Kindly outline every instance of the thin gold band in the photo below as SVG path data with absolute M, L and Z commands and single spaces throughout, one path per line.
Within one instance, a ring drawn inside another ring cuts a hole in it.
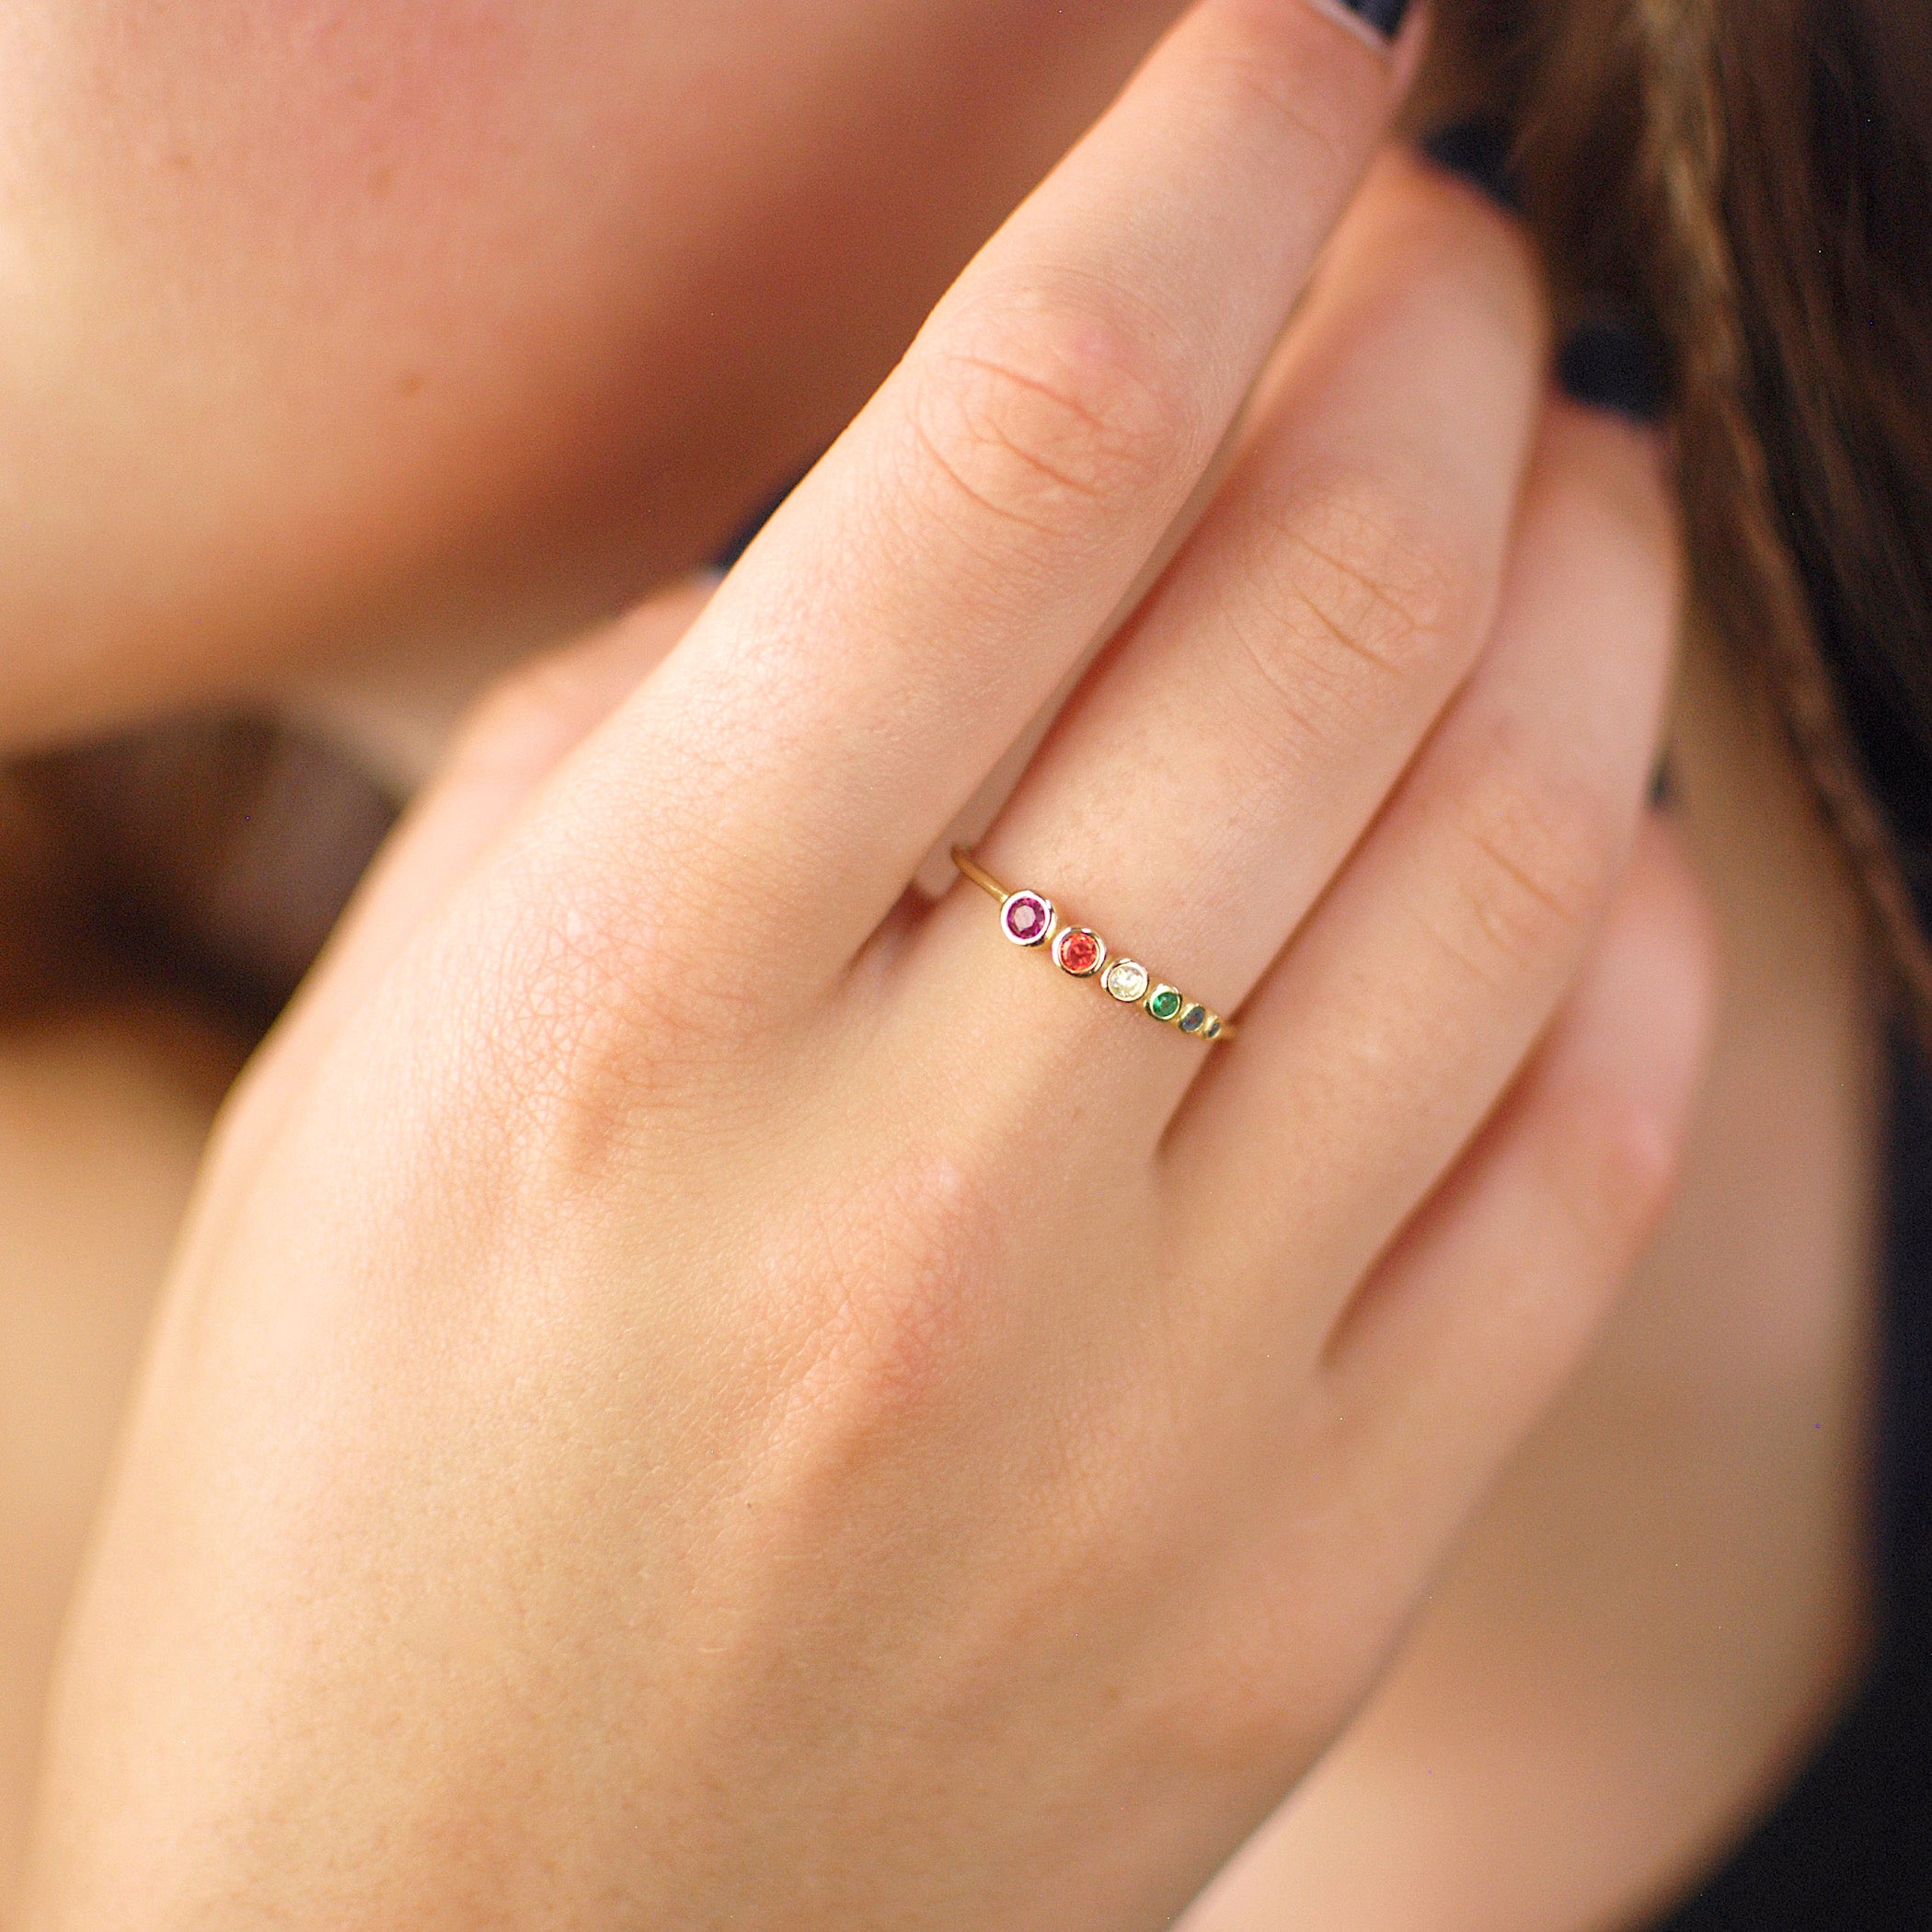
M 952 861 L 963 876 L 995 899 L 1003 903 L 1009 895 L 1007 890 L 976 860 L 969 849 L 963 846 L 954 846 L 951 852 Z
M 970 849 L 960 845 L 950 851 L 960 874 L 1000 903 L 1002 931 L 1011 942 L 1029 949 L 1047 947 L 1057 966 L 1071 978 L 1098 979 L 1103 990 L 1120 1003 L 1136 1006 L 1152 1018 L 1205 1043 L 1228 1041 L 1236 1030 L 1234 1025 L 1167 983 L 1158 981 L 1136 960 L 1112 956 L 1092 928 L 1062 923 L 1052 901 L 1030 888 L 1010 890 L 977 862 Z

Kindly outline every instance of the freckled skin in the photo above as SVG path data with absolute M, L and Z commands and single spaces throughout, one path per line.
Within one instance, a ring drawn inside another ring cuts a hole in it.
M 950 272 L 1122 79 L 1173 8 L 1168 0 L 817 5 L 523 4 L 213 0 L 6 0 L 0 17 L 0 496 L 9 534 L 0 570 L 0 745 L 20 745 L 180 698 L 286 684 L 380 650 L 471 650 L 489 661 L 627 602 L 639 588 L 710 553 L 749 510 L 813 454 L 877 382 Z M 1029 46 L 1023 71 L 1006 60 L 1016 34 Z

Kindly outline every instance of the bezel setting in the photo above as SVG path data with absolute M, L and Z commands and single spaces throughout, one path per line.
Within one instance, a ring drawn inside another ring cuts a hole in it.
M 1055 926 L 1055 911 L 1052 902 L 1040 893 L 1029 889 L 1020 889 L 1008 894 L 1002 903 L 1000 916 L 1001 929 L 1009 941 L 1023 948 L 1033 949 L 1046 944 L 1052 937 Z
M 1178 1020 L 1188 1002 L 1179 989 L 1166 983 L 1157 983 L 1149 990 L 1143 1004 L 1149 1016 L 1161 1024 L 1171 1024 Z
M 1063 972 L 1077 979 L 1090 978 L 1100 972 L 1107 962 L 1107 948 L 1097 934 L 1085 926 L 1071 926 L 1059 931 L 1052 943 L 1052 958 Z
M 961 876 L 995 901 L 1003 936 L 1023 949 L 1044 949 L 1067 977 L 1094 980 L 1110 997 L 1121 1005 L 1136 1005 L 1158 1024 L 1172 1025 L 1185 1036 L 1205 1042 L 1233 1038 L 1236 1027 L 1166 981 L 1158 981 L 1140 960 L 1113 955 L 1093 928 L 1075 924 L 1064 926 L 1052 899 L 1029 887 L 1012 890 L 978 862 L 969 846 L 955 845 L 950 853 Z

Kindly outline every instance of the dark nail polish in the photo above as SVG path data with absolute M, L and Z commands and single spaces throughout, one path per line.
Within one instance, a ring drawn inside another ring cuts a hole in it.
M 1604 316 L 1585 320 L 1574 329 L 1558 352 L 1557 374 L 1559 386 L 1573 400 L 1649 426 L 1663 420 L 1670 400 L 1662 355 L 1653 340 L 1626 317 Z
M 1391 39 L 1396 35 L 1409 9 L 1409 0 L 1340 0 L 1341 4 L 1379 32 Z
M 1512 213 L 1521 213 L 1523 204 L 1520 184 L 1513 166 L 1512 136 L 1504 123 L 1486 116 L 1456 122 L 1425 138 L 1421 144 L 1424 152 L 1436 165 L 1464 179 Z

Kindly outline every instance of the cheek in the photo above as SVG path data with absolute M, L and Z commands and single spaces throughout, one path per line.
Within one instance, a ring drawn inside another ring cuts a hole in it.
M 396 336 L 459 320 L 465 296 L 489 303 L 490 264 L 520 247 L 534 270 L 583 242 L 601 213 L 590 153 L 622 175 L 616 106 L 644 80 L 619 9 L 583 0 L 553 11 L 481 0 L 117 0 L 85 7 L 68 0 L 15 6 L 0 28 L 10 81 L 0 79 L 8 124 L 7 187 L 48 249 L 94 293 L 119 284 L 157 299 L 156 331 L 174 321 L 185 348 L 204 311 L 224 314 L 240 334 L 296 331 L 289 363 L 359 320 L 385 322 Z
M 1 30 L 13 77 L 6 176 L 45 311 L 58 310 L 58 342 L 118 382 L 116 405 L 205 414 L 201 432 L 246 420 L 253 435 L 282 417 L 322 433 L 380 395 L 469 386 L 534 344 L 567 354 L 570 332 L 558 333 L 557 291 L 575 290 L 588 312 L 614 291 L 582 270 L 615 245 L 613 200 L 627 172 L 619 108 L 648 82 L 632 10 L 581 0 L 556 9 L 499 4 L 226 0 L 45 0 L 38 13 L 16 7 Z
M 1120 82 L 1178 0 L 0 0 L 0 747 L 285 673 L 323 641 L 489 634 L 500 650 L 585 621 L 705 551 L 831 433 L 886 367 L 956 264 Z
M 674 252 L 640 246 L 652 223 L 650 142 L 674 144 L 707 87 L 702 48 L 655 46 L 639 29 L 650 8 L 599 0 L 540 6 L 477 0 L 16 0 L 0 21 L 0 267 L 22 282 L 16 339 L 1 345 L 0 497 L 31 477 L 31 547 L 57 588 L 92 554 L 85 580 L 105 603 L 119 588 L 166 611 L 196 581 L 219 581 L 250 626 L 340 629 L 397 578 L 465 568 L 457 555 L 519 540 L 501 522 L 557 489 L 609 489 L 655 302 L 651 277 L 675 271 Z M 684 69 L 668 113 L 655 66 L 676 53 Z M 704 188 L 687 174 L 679 190 L 701 228 Z M 52 634 L 86 622 L 86 612 L 54 609 Z

